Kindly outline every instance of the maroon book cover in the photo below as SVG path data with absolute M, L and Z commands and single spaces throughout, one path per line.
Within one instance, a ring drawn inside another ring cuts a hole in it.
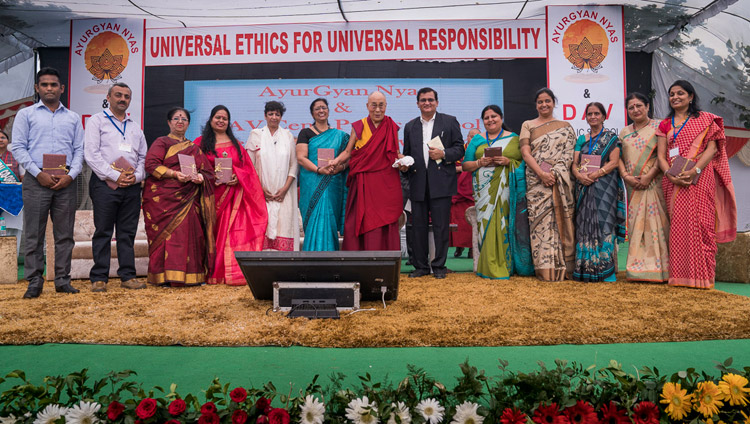
M 676 156 L 673 160 L 672 164 L 670 168 L 667 172 L 667 174 L 677 177 L 680 173 L 684 171 L 688 171 L 696 166 L 696 162 L 688 159 L 682 156 Z M 696 184 L 699 176 L 697 173 L 690 184 Z
M 188 176 L 192 179 L 197 177 L 197 169 L 194 157 L 190 155 L 178 154 L 178 158 L 180 165 L 181 170 L 179 171 Z
M 487 157 L 501 157 L 502 155 L 502 147 L 487 147 L 484 151 L 484 156 Z
M 232 158 L 226 157 L 228 158 L 215 158 L 215 166 L 216 182 L 219 184 L 225 184 L 230 182 L 232 178 L 233 173 L 232 164 Z
M 580 158 L 580 164 L 578 168 L 579 172 L 586 174 L 597 171 L 601 168 L 601 156 L 595 155 L 582 154 Z
M 332 148 L 321 148 L 317 150 L 318 158 L 318 166 L 322 168 L 327 167 L 330 163 L 330 162 L 334 160 L 335 156 L 335 150 Z
M 553 167 L 553 165 L 548 162 L 544 161 L 543 161 L 539 163 L 539 165 L 542 171 L 546 173 L 549 173 Z
M 66 175 L 68 171 L 66 164 L 66 155 L 62 154 L 43 154 L 43 171 L 48 174 L 54 176 L 59 176 Z
M 119 172 L 131 173 L 131 175 L 135 171 L 134 167 L 128 160 L 121 156 L 117 160 L 110 164 L 111 168 Z M 106 180 L 106 183 L 110 189 L 117 190 L 118 186 L 116 181 Z

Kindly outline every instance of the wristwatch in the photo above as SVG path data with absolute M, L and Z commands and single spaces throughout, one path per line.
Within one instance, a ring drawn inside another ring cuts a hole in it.
M 694 167 L 695 170 L 697 175 L 700 175 L 701 174 L 701 170 L 700 168 L 696 166 L 697 167 Z

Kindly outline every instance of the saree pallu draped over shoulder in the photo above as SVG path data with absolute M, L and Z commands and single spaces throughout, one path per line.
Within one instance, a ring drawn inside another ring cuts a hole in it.
M 669 221 L 662 189 L 663 172 L 658 172 L 647 188 L 640 190 L 629 187 L 627 207 L 629 245 L 626 266 L 626 278 L 631 281 L 666 282 L 669 278 L 669 258 L 668 245 Z M 658 121 L 652 119 L 646 126 L 636 131 L 632 124 L 624 128 L 620 134 L 622 146 L 622 159 L 627 173 L 635 177 L 646 175 L 654 166 L 658 167 L 657 158 L 657 137 Z
M 675 140 L 675 132 L 670 119 L 665 119 L 659 126 L 657 135 L 666 137 L 668 150 L 678 148 L 681 156 L 691 160 L 698 160 L 710 140 L 715 142 L 717 150 L 713 158 L 702 171 L 696 184 L 685 187 L 677 187 L 665 176 L 662 181 L 665 198 L 670 216 L 670 229 L 669 244 L 670 256 L 669 285 L 708 289 L 714 286 L 716 262 L 717 243 L 730 242 L 736 238 L 737 216 L 735 194 L 730 172 L 726 150 L 726 140 L 722 118 L 707 112 L 700 112 L 699 117 L 690 117 Z M 668 158 L 671 167 L 672 158 Z
M 305 237 L 302 251 L 335 251 L 340 249 L 338 234 L 344 232 L 344 213 L 346 193 L 345 181 L 347 176 L 346 172 L 333 175 L 324 175 L 300 167 L 300 199 L 299 203 Z M 345 148 L 349 139 L 349 135 L 340 130 L 330 128 L 308 140 L 308 159 L 318 166 L 318 149 L 325 148 L 334 149 L 334 157 L 338 156 Z
M 179 286 L 205 283 L 208 275 L 213 267 L 215 251 L 214 228 L 216 214 L 213 195 L 214 175 L 213 167 L 198 147 L 188 140 L 178 140 L 168 137 L 160 137 L 154 141 L 146 156 L 145 168 L 149 175 L 145 182 L 143 194 L 143 209 L 146 231 L 149 242 L 149 255 L 148 282 L 152 284 Z M 202 184 L 182 183 L 175 179 L 163 178 L 169 170 L 180 171 L 178 154 L 193 155 L 199 173 L 203 175 L 204 180 Z
M 626 216 L 624 186 L 616 168 L 613 171 L 600 177 L 591 185 L 576 184 L 576 215 L 575 219 L 576 249 L 575 266 L 572 279 L 587 282 L 615 281 L 617 269 L 616 245 L 623 241 L 626 234 Z M 619 136 L 610 131 L 604 131 L 602 135 L 594 138 L 595 145 L 591 146 L 592 140 L 585 141 L 581 151 L 591 151 L 591 154 L 600 156 L 602 167 L 610 161 L 610 153 L 620 146 Z
M 235 251 L 258 251 L 262 250 L 268 218 L 264 194 L 259 179 L 248 154 L 244 148 L 238 149 L 229 142 L 225 144 L 217 144 L 215 148 L 216 155 L 207 152 L 206 156 L 215 170 L 215 161 L 217 157 L 232 158 L 232 171 L 238 180 L 236 185 L 221 184 L 214 187 L 214 196 L 216 203 L 216 223 L 214 232 L 216 240 L 216 253 L 213 269 L 208 278 L 208 284 L 246 285 L 246 281 L 234 255 Z M 194 143 L 200 147 L 202 141 L 200 136 Z
M 523 124 L 520 139 L 521 145 L 528 144 L 537 163 L 547 162 L 551 167 L 551 171 L 556 177 L 555 184 L 550 187 L 545 186 L 537 174 L 528 166 L 526 171 L 528 213 L 531 248 L 536 276 L 540 279 L 548 281 L 559 281 L 572 276 L 575 254 L 573 218 L 574 210 L 573 184 L 570 169 L 574 157 L 575 135 L 573 128 L 566 122 L 554 120 L 532 128 L 529 121 Z

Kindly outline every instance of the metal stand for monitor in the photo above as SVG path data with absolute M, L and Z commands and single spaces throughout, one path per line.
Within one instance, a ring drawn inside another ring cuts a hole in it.
M 339 310 L 358 310 L 360 306 L 360 282 L 273 282 L 273 311 L 289 311 L 287 317 L 328 318 L 339 319 Z

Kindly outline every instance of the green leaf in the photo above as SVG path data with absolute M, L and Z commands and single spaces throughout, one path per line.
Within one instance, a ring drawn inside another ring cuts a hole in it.
M 724 366 L 727 367 L 731 366 L 733 362 L 733 358 L 731 356 L 724 361 Z

